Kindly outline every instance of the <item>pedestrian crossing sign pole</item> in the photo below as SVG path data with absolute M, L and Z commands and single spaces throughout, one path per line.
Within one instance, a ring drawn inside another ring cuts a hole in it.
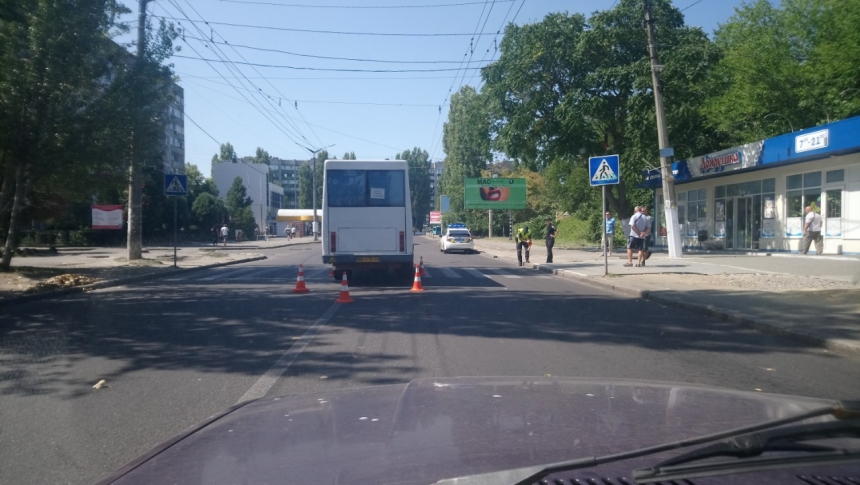
M 177 197 L 187 195 L 187 176 L 183 174 L 164 174 L 164 191 L 166 196 L 174 196 L 174 262 L 173 266 L 177 268 L 177 228 L 178 220 L 177 209 Z
M 619 155 L 605 155 L 607 156 L 589 157 L 589 172 L 590 184 L 593 186 L 601 186 L 603 198 L 603 214 L 606 214 L 606 186 L 620 183 L 620 162 Z M 604 265 L 604 276 L 608 275 L 608 256 L 609 244 L 607 244 L 606 220 L 604 215 L 601 246 L 603 247 Z

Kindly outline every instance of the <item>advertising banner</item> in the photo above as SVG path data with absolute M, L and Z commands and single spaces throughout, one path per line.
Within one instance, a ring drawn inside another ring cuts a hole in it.
M 464 209 L 526 209 L 526 179 L 522 178 L 466 178 L 464 185 Z
M 123 205 L 92 205 L 92 228 L 95 230 L 123 230 Z
M 430 214 L 430 224 L 441 224 L 442 215 L 441 211 L 431 211 Z

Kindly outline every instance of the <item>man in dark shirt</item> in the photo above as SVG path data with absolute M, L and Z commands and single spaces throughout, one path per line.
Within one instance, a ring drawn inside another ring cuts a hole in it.
M 553 263 L 553 255 L 552 251 L 557 233 L 557 229 L 552 223 L 551 219 L 546 219 L 547 226 L 546 231 L 546 235 L 547 263 Z

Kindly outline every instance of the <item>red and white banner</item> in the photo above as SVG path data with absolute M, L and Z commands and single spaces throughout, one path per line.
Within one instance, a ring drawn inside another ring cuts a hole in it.
M 430 214 L 430 224 L 441 224 L 442 215 L 441 211 L 431 211 Z
M 123 230 L 123 205 L 92 205 L 92 228 L 95 230 Z

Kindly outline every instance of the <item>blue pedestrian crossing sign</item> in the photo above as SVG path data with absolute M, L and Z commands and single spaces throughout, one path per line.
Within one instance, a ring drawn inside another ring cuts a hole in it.
M 187 193 L 187 176 L 178 174 L 164 174 L 164 193 L 168 196 L 185 196 Z
M 617 184 L 620 182 L 619 155 L 605 155 L 607 156 L 593 157 L 589 157 L 589 171 L 590 185 L 597 186 Z

